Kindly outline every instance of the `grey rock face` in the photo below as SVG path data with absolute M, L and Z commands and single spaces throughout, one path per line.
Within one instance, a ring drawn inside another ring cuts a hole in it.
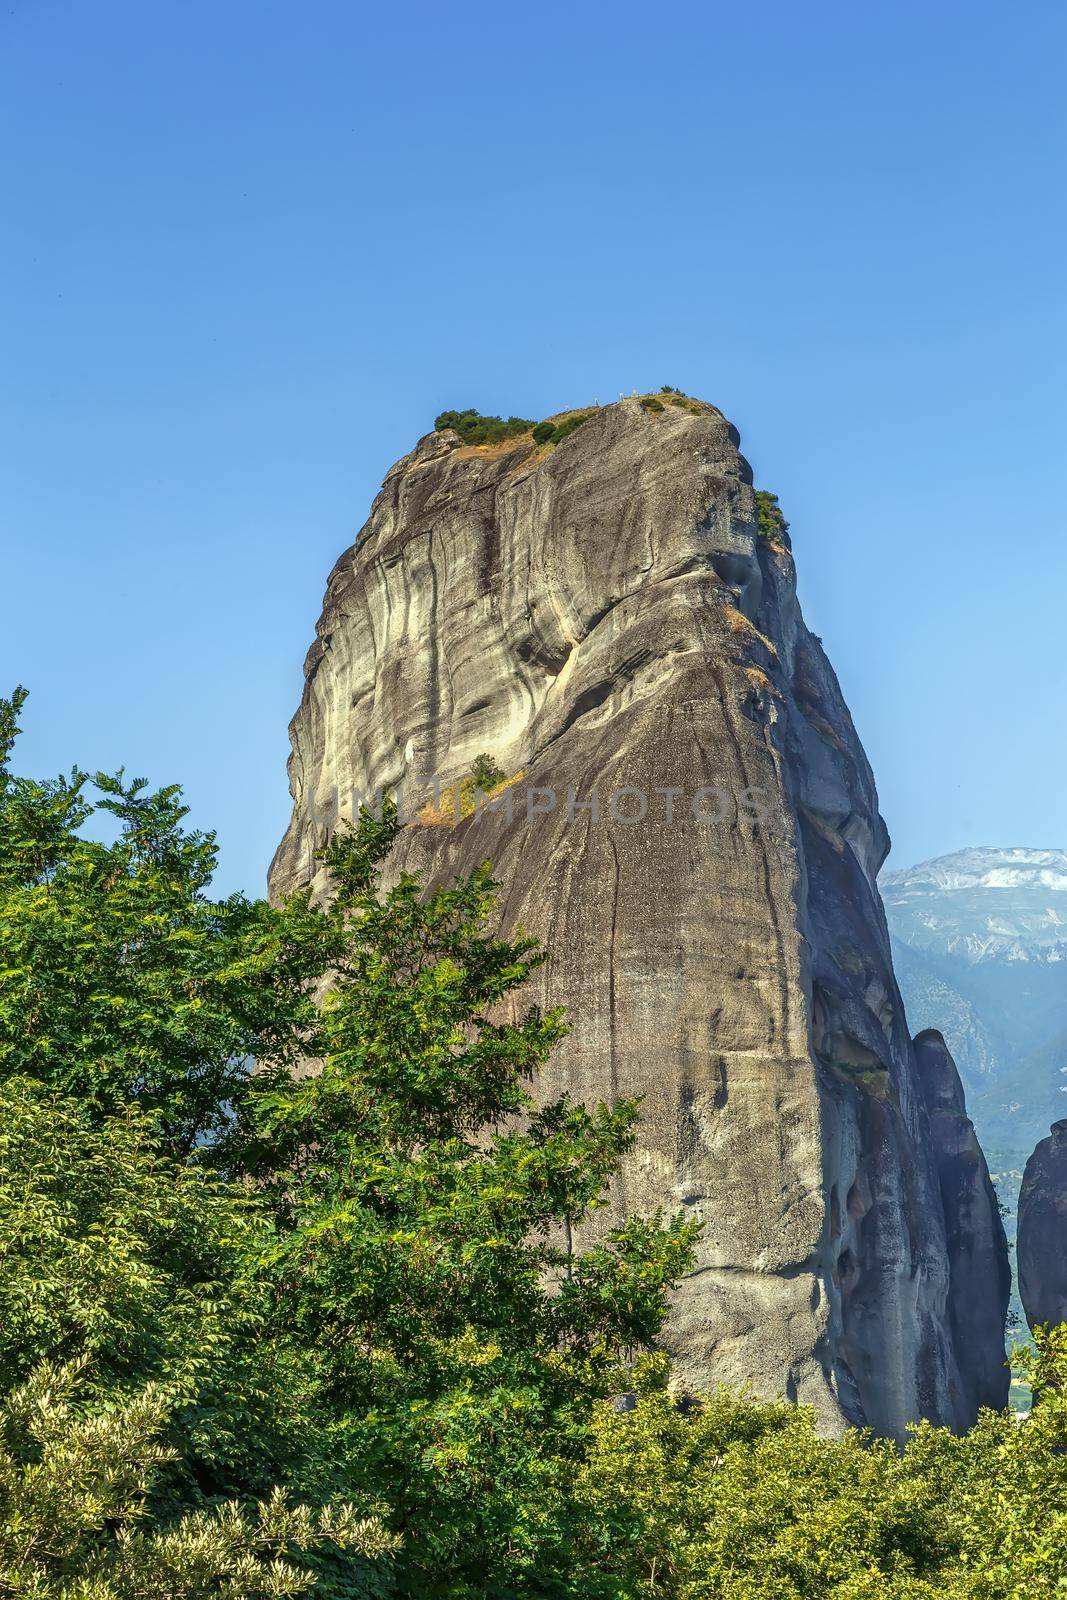
M 417 816 L 403 832 L 392 865 L 443 881 L 489 857 L 502 884 L 501 923 L 540 936 L 551 952 L 534 997 L 568 1006 L 572 1028 L 542 1087 L 590 1102 L 643 1095 L 641 1136 L 599 1225 L 635 1211 L 683 1210 L 704 1219 L 699 1264 L 677 1294 L 669 1337 L 685 1377 L 742 1384 L 812 1404 L 827 1431 L 855 1421 L 895 1436 L 920 1415 L 962 1427 L 972 1419 L 985 1362 L 1003 1357 L 996 1338 L 979 1357 L 953 1321 L 954 1266 L 965 1254 L 963 1209 L 946 1218 L 938 1143 L 892 968 L 888 934 L 875 879 L 889 845 L 870 770 L 829 662 L 800 616 L 790 551 L 758 536 L 751 477 L 734 428 L 712 407 L 647 414 L 635 400 L 602 409 L 555 449 L 536 451 L 527 438 L 501 447 L 462 448 L 456 434 L 431 435 L 389 472 L 365 529 L 333 570 L 292 736 L 293 819 L 270 872 L 273 896 L 315 880 L 314 851 L 329 815 L 388 785 Z M 482 751 L 514 780 L 492 808 L 456 816 L 452 793 Z M 983 1303 L 1000 1304 L 999 1234 L 974 1239 L 970 1284 Z
M 929 1142 L 939 1181 L 949 1260 L 948 1316 L 969 1407 L 1002 1408 L 1008 1400 L 1009 1374 L 1005 1359 L 1004 1330 L 1011 1285 L 1006 1236 L 994 1188 L 972 1123 L 967 1115 L 961 1078 L 941 1033 L 929 1029 L 916 1036 L 914 1043 L 916 1064 L 928 1116 Z
M 1019 1204 L 1018 1255 L 1020 1294 L 1030 1328 L 1043 1324 L 1057 1324 L 1067 1321 L 1067 1119 L 1054 1123 L 1049 1137 L 1038 1143 L 1025 1168 Z

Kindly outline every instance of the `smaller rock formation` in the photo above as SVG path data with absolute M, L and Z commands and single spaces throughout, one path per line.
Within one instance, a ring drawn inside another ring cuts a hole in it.
M 961 1380 L 966 1388 L 967 1407 L 972 1413 L 981 1407 L 1001 1408 L 1008 1403 L 1009 1375 L 1003 1348 L 1005 1321 L 1011 1286 L 1006 1238 L 995 1191 L 974 1127 L 966 1112 L 964 1091 L 956 1065 L 941 1033 L 932 1029 L 917 1034 L 914 1044 L 919 1079 L 928 1117 L 929 1141 L 940 1188 L 949 1261 L 948 1313 L 957 1349 Z
M 1054 1123 L 1050 1135 L 1037 1145 L 1026 1166 L 1019 1200 L 1018 1246 L 1019 1288 L 1029 1327 L 1067 1322 L 1067 1119 Z

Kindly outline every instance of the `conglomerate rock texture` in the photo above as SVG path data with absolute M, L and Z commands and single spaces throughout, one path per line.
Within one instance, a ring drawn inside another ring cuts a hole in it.
M 1025 1168 L 1019 1202 L 1018 1247 L 1019 1288 L 1024 1310 L 1031 1329 L 1042 1324 L 1055 1325 L 1067 1321 L 1067 1119 L 1053 1124 L 1050 1135 L 1037 1145 Z
M 293 819 L 270 871 L 273 896 L 316 880 L 314 853 L 333 817 L 384 787 L 399 789 L 412 816 L 390 864 L 443 882 L 489 857 L 502 884 L 501 927 L 537 934 L 551 951 L 531 997 L 567 1006 L 572 1027 L 539 1092 L 595 1101 L 642 1095 L 641 1136 L 598 1226 L 633 1211 L 680 1210 L 703 1219 L 698 1265 L 677 1292 L 668 1339 L 686 1379 L 743 1383 L 813 1405 L 828 1432 L 855 1421 L 896 1437 L 918 1416 L 965 1427 L 979 1402 L 1003 1404 L 1003 1239 L 979 1148 L 967 1146 L 968 1180 L 946 1179 L 947 1147 L 906 1026 L 875 878 L 889 847 L 871 772 L 830 664 L 800 615 L 790 549 L 759 531 L 751 475 L 734 428 L 710 405 L 649 411 L 633 399 L 601 409 L 553 449 L 523 439 L 469 448 L 452 432 L 431 434 L 389 472 L 364 530 L 332 571 L 292 738 Z M 512 782 L 470 816 L 455 799 L 475 757 L 486 752 Z M 976 1320 L 960 1313 L 967 1295 L 984 1308 Z

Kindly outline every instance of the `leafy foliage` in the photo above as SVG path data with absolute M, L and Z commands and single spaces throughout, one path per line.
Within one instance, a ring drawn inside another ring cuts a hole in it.
M 274 1237 L 270 1221 L 244 1189 L 221 1181 L 197 1162 L 171 1160 L 151 1118 L 135 1106 L 103 1121 L 74 1100 L 23 1077 L 0 1085 L 0 1394 L 27 1380 L 42 1363 L 76 1361 L 87 1364 L 81 1388 L 101 1405 L 151 1383 L 165 1399 L 182 1443 L 182 1470 L 166 1474 L 169 1495 L 176 1504 L 231 1492 L 236 1484 L 261 1495 L 302 1456 L 307 1385 L 302 1360 L 288 1341 L 269 1338 L 272 1302 L 251 1268 Z
M 104 1114 L 126 1108 L 132 1101 L 159 1114 L 161 1129 L 174 1150 L 186 1154 L 223 1124 L 227 1102 L 239 1091 L 250 1058 L 285 1064 L 300 1059 L 304 1031 L 314 1018 L 306 984 L 326 971 L 330 957 L 321 937 L 323 922 L 304 896 L 280 913 L 238 895 L 213 901 L 206 892 L 217 860 L 214 836 L 181 830 L 186 811 L 174 786 L 149 795 L 144 781 L 97 773 L 95 805 L 84 772 L 42 783 L 9 775 L 5 764 L 14 736 L 15 700 L 6 704 L 0 749 L 0 1074 L 29 1076 L 95 1106 Z M 81 830 L 95 809 L 112 815 L 120 823 L 120 838 L 109 845 L 87 838 Z
M 534 441 L 539 444 L 558 444 L 579 428 L 594 413 L 590 412 L 576 412 L 568 415 L 557 422 L 547 420 L 539 423 L 533 430 Z
M 37 784 L 8 772 L 22 694 L 0 703 L 0 1590 L 37 1600 L 262 1599 L 313 1592 L 327 1600 L 378 1600 L 387 1595 L 459 1600 L 884 1600 L 1037 1600 L 1067 1590 L 1067 1328 L 1043 1330 L 1017 1360 L 1035 1395 L 1030 1418 L 985 1413 L 965 1439 L 923 1424 L 903 1450 L 858 1434 L 822 1440 L 807 1410 L 733 1394 L 687 1395 L 655 1348 L 670 1285 L 692 1260 L 693 1227 L 652 1217 L 606 1231 L 589 1227 L 637 1127 L 635 1103 L 593 1108 L 536 1099 L 536 1077 L 565 1028 L 561 1014 L 519 1003 L 523 985 L 545 956 L 531 939 L 493 934 L 495 885 L 487 866 L 429 893 L 416 877 L 382 878 L 400 823 L 391 803 L 335 838 L 323 856 L 333 890 L 321 906 L 301 895 L 282 908 L 210 897 L 211 838 L 185 832 L 179 794 L 98 776 L 95 790 L 121 826 L 111 845 L 85 839 L 92 790 L 83 774 Z M 304 1054 L 320 1063 L 312 1077 L 293 1071 Z
M 754 496 L 756 504 L 758 537 L 791 549 L 791 540 L 789 536 L 789 524 L 779 506 L 777 496 L 769 491 L 756 490 Z
M 471 765 L 471 778 L 476 788 L 487 794 L 506 780 L 506 774 L 488 754 L 479 754 Z
M 320 1382 L 337 1413 L 332 1445 L 358 1487 L 383 1493 L 404 1533 L 414 1591 L 447 1573 L 453 1594 L 479 1594 L 489 1575 L 506 1588 L 565 1565 L 571 1530 L 563 1486 L 581 1450 L 592 1403 L 618 1386 L 623 1355 L 652 1341 L 664 1320 L 666 1287 L 691 1260 L 690 1225 L 632 1222 L 582 1254 L 571 1253 L 565 1240 L 596 1205 L 632 1138 L 637 1108 L 629 1102 L 591 1112 L 562 1100 L 537 1108 L 527 1087 L 564 1031 L 561 1016 L 531 1007 L 503 1021 L 504 1004 L 544 956 L 531 940 L 499 941 L 487 931 L 496 892 L 487 867 L 427 896 L 412 876 L 382 894 L 378 869 L 400 826 L 390 805 L 379 821 L 365 815 L 358 834 L 338 837 L 325 854 L 351 935 L 324 1018 L 321 1072 L 311 1078 L 260 1080 L 249 1108 L 251 1175 L 279 1196 L 296 1196 L 271 1265 L 293 1334 L 312 1354 Z
M 0 1591 L 34 1600 L 142 1600 L 147 1595 L 244 1600 L 302 1595 L 312 1588 L 316 1577 L 306 1562 L 307 1554 L 326 1544 L 376 1559 L 395 1545 L 379 1523 L 346 1505 L 315 1515 L 305 1506 L 290 1507 L 279 1490 L 250 1511 L 231 1501 L 182 1516 L 165 1529 L 151 1525 L 146 1514 L 153 1480 L 177 1453 L 158 1442 L 169 1412 L 164 1394 L 151 1386 L 106 1410 L 78 1409 L 78 1367 L 53 1368 L 45 1363 L 0 1404 Z
M 325 856 L 335 893 L 319 908 L 300 896 L 283 909 L 209 896 L 213 841 L 185 831 L 179 795 L 98 775 L 95 788 L 122 828 L 111 845 L 84 838 L 92 806 L 84 775 L 43 785 L 9 776 L 0 781 L 0 924 L 7 944 L 0 982 L 0 1242 L 10 1269 L 0 1288 L 0 1389 L 11 1395 L 50 1363 L 85 1362 L 84 1415 L 127 1419 L 112 1441 L 154 1535 L 214 1552 L 219 1593 L 230 1593 L 221 1540 L 230 1532 L 249 1560 L 257 1507 L 279 1483 L 314 1509 L 387 1501 L 389 1529 L 403 1541 L 386 1569 L 324 1533 L 305 1561 L 323 1596 L 378 1592 L 474 1594 L 571 1583 L 578 1534 L 569 1487 L 583 1455 L 593 1405 L 619 1385 L 626 1353 L 653 1341 L 665 1314 L 665 1287 L 689 1264 L 692 1233 L 685 1225 L 635 1221 L 579 1254 L 572 1233 L 598 1204 L 633 1134 L 637 1107 L 535 1106 L 530 1084 L 564 1029 L 559 1013 L 516 1009 L 512 997 L 544 955 L 529 939 L 499 940 L 488 931 L 496 891 L 487 866 L 430 895 L 410 876 L 383 893 L 379 872 L 400 827 L 392 805 L 336 839 Z M 149 1385 L 163 1452 L 143 1476 L 135 1407 Z M 90 1528 L 102 1502 L 86 1479 L 74 1480 Z M 305 1052 L 322 1062 L 317 1076 L 297 1077 L 292 1067 Z M 310 988 L 328 970 L 335 989 L 320 1008 Z M 18 707 L 3 707 L 7 755 Z M 100 1512 L 108 1532 L 124 1519 Z
M 435 419 L 435 431 L 453 429 L 460 434 L 465 444 L 475 445 L 499 442 L 528 433 L 534 426 L 532 421 L 512 416 L 505 420 L 498 416 L 484 416 L 472 408 L 461 410 L 446 410 Z
M 820 1439 L 809 1411 L 782 1403 L 767 1405 L 723 1391 L 698 1400 L 675 1391 L 662 1356 L 642 1363 L 635 1373 L 634 1405 L 625 1412 L 601 1405 L 594 1424 L 595 1443 L 580 1478 L 604 1567 L 619 1574 L 624 1594 L 676 1600 L 929 1600 L 1039 1600 L 1067 1589 L 1067 1328 L 1042 1331 L 1033 1350 L 1016 1353 L 1040 1397 L 1033 1416 L 1022 1423 L 1010 1413 L 983 1413 L 976 1427 L 963 1439 L 925 1423 L 915 1429 L 905 1451 L 854 1432 L 841 1440 Z

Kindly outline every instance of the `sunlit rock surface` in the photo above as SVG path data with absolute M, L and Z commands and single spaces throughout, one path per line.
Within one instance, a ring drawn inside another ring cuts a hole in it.
M 593 1101 L 643 1095 L 640 1141 L 596 1226 L 633 1211 L 681 1210 L 704 1220 L 698 1266 L 677 1293 L 668 1339 L 688 1380 L 742 1384 L 811 1404 L 829 1432 L 855 1421 L 896 1436 L 917 1416 L 965 1426 L 980 1399 L 1003 1401 L 1007 1382 L 988 1378 L 1003 1355 L 994 1324 L 1003 1286 L 1003 1237 L 981 1206 L 945 1198 L 944 1153 L 903 1013 L 876 878 L 888 844 L 869 767 L 830 664 L 799 613 L 791 551 L 759 534 L 750 472 L 734 429 L 713 407 L 648 412 L 634 399 L 599 410 L 559 446 L 463 447 L 455 433 L 431 434 L 391 470 L 362 533 L 332 572 L 292 736 L 293 819 L 270 872 L 274 897 L 315 879 L 314 852 L 333 816 L 384 786 L 398 788 L 413 814 L 392 862 L 443 882 L 488 856 L 502 884 L 502 926 L 536 933 L 552 952 L 534 987 L 547 1003 L 566 1005 L 573 1026 L 540 1091 Z M 459 786 L 483 751 L 513 780 L 491 809 L 464 816 Z M 953 1312 L 961 1254 L 968 1255 L 968 1290 L 993 1312 L 969 1324 Z M 985 1181 L 984 1161 L 973 1147 L 974 1195 Z

